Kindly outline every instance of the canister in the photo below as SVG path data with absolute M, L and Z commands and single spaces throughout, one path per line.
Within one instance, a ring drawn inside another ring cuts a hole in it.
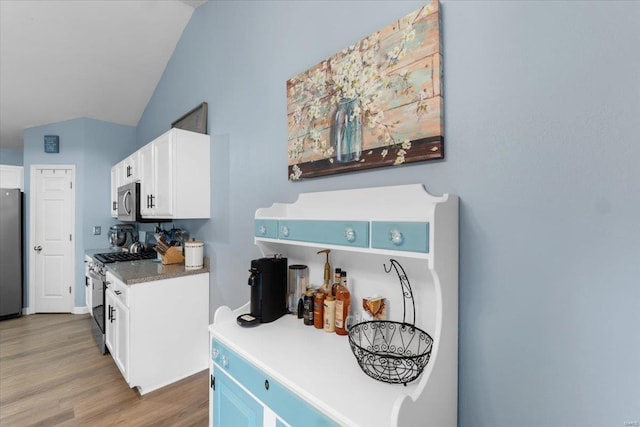
M 307 265 L 295 264 L 289 266 L 287 303 L 288 309 L 290 313 L 296 313 L 299 300 L 303 298 L 307 290 L 309 271 Z
M 192 270 L 199 269 L 203 268 L 203 253 L 204 245 L 203 241 L 193 240 L 184 243 L 185 261 L 185 270 Z

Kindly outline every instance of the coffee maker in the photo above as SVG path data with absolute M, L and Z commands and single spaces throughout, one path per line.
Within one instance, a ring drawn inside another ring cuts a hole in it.
M 256 259 L 251 261 L 250 275 L 248 279 L 248 284 L 251 288 L 250 313 L 239 316 L 237 322 L 242 326 L 254 326 L 259 323 L 268 323 L 278 319 L 287 312 L 287 306 L 286 302 L 287 294 L 287 258 L 284 258 L 279 255 L 273 257 Z

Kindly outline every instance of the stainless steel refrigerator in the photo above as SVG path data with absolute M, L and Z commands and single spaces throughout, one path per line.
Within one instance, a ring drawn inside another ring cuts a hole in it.
M 22 192 L 18 189 L 10 189 L 0 188 L 0 319 L 20 316 L 22 312 L 23 292 L 23 235 Z

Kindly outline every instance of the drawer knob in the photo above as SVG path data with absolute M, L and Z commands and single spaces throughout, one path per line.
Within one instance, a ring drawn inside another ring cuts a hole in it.
M 265 235 L 267 231 L 266 227 L 264 225 L 260 225 L 260 226 L 258 231 L 260 235 Z
M 226 368 L 228 366 L 229 362 L 228 357 L 226 355 L 222 355 L 221 358 L 221 363 L 224 368 Z
M 282 226 L 281 231 L 281 232 L 284 237 L 288 237 L 290 233 L 289 228 L 286 226 Z
M 267 380 L 265 380 L 265 389 L 268 390 L 269 390 L 270 384 L 269 386 L 269 381 Z
M 218 349 L 217 348 L 213 348 L 212 353 L 212 357 L 215 361 L 218 358 L 220 353 Z
M 356 233 L 354 229 L 352 228 L 348 228 L 346 229 L 345 230 L 345 237 L 348 242 L 354 242 L 356 239 Z
M 113 292 L 117 295 L 121 295 L 122 293 L 121 291 L 117 290 L 116 290 Z
M 402 245 L 404 239 L 403 235 L 400 231 L 396 229 L 392 229 L 389 233 L 389 239 L 393 244 L 397 246 Z

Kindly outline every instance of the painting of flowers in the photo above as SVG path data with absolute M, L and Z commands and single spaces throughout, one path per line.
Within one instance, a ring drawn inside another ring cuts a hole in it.
M 288 150 L 288 174 L 290 181 L 386 166 L 396 166 L 410 163 L 444 158 L 442 67 L 439 2 L 434 0 L 428 4 L 352 45 L 319 64 L 287 81 Z

